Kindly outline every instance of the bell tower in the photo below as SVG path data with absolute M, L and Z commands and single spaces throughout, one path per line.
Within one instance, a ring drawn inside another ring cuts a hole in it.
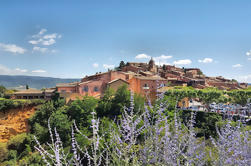
M 156 66 L 154 61 L 152 57 L 151 58 L 148 64 L 148 69 L 149 71 L 157 73 L 157 66 Z

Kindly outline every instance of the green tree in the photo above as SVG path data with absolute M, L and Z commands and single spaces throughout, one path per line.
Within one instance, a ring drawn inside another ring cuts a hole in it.
M 123 85 L 119 87 L 116 92 L 112 102 L 113 102 L 112 104 L 112 108 L 110 114 L 110 115 L 114 117 L 115 116 L 121 115 L 122 112 L 125 107 L 129 107 L 130 106 L 130 102 L 131 94 L 129 90 L 128 89 L 127 85 Z
M 124 61 L 120 61 L 119 68 L 122 69 L 125 65 Z
M 7 160 L 8 155 L 8 151 L 6 143 L 0 143 L 0 162 L 3 162 L 6 158 Z
M 227 95 L 232 99 L 230 100 L 237 104 L 239 104 L 243 106 L 247 104 L 249 98 L 251 98 L 251 90 L 235 90 L 227 92 Z
M 49 101 L 41 106 L 29 120 L 29 123 L 31 127 L 31 133 L 32 133 L 38 137 L 38 140 L 42 143 L 48 142 L 47 141 L 49 137 L 48 128 L 48 120 L 54 111 L 56 111 L 56 110 L 52 101 Z
M 135 93 L 134 96 L 134 112 L 139 113 L 143 113 L 145 110 L 144 105 L 146 100 L 145 97 L 140 94 Z
M 101 117 L 105 116 L 109 117 L 110 112 L 112 108 L 113 100 L 115 93 L 113 89 L 111 88 L 107 88 L 102 99 L 101 98 L 96 109 L 97 113 L 98 116 Z
M 0 85 L 0 98 L 4 97 L 5 95 L 6 90 L 7 90 L 4 86 Z
M 50 118 L 50 124 L 53 131 L 56 127 L 56 129 L 58 133 L 59 134 L 62 141 L 65 145 L 69 145 L 71 141 L 71 126 L 72 124 L 67 115 L 65 110 L 63 108 L 59 108 L 59 109 L 53 112 Z
M 89 96 L 85 96 L 83 99 L 83 100 L 78 99 L 71 103 L 71 104 L 67 110 L 67 113 L 69 117 L 71 120 L 75 120 L 78 126 L 83 127 L 88 127 L 91 125 L 91 121 L 92 115 L 90 114 L 94 111 L 97 106 L 98 102 L 94 97 Z

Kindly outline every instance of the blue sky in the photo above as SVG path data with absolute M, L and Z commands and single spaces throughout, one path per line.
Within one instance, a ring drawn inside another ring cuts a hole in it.
M 199 67 L 207 76 L 221 76 L 237 79 L 241 81 L 251 82 L 251 4 L 251 0 L 171 0 L 125 0 L 112 0 L 100 1 L 95 0 L 85 1 L 43 0 L 4 1 L 0 1 L 0 74 L 23 75 L 35 75 L 68 78 L 78 78 L 101 71 L 105 71 L 109 68 L 118 65 L 121 60 L 130 61 L 147 62 L 151 56 L 160 64 L 172 64 L 187 67 Z

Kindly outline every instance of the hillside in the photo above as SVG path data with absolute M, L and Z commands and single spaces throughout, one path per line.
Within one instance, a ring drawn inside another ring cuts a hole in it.
M 4 75 L 0 75 L 0 85 L 2 85 L 8 88 L 17 88 L 15 89 L 21 88 L 25 88 L 25 85 L 29 85 L 30 88 L 40 89 L 42 88 L 46 88 L 55 87 L 57 83 L 66 83 L 79 81 L 81 79 L 65 79 L 48 77 L 32 76 L 16 76 Z

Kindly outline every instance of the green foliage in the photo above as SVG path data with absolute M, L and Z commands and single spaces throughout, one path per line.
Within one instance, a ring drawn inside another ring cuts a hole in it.
M 0 113 L 1 111 L 5 113 L 9 109 L 22 108 L 28 106 L 34 106 L 39 105 L 45 103 L 45 100 L 38 99 L 28 100 L 24 100 L 18 99 L 14 100 L 10 99 L 1 99 L 0 102 Z
M 112 108 L 113 103 L 113 99 L 115 94 L 114 90 L 111 88 L 107 88 L 102 99 L 100 100 L 96 109 L 97 113 L 99 117 L 108 116 L 109 116 L 110 112 Z
M 57 131 L 62 139 L 67 144 L 70 139 L 70 135 L 69 133 L 71 126 L 71 122 L 69 117 L 68 119 L 67 111 L 67 107 L 64 107 L 61 100 L 56 100 L 55 102 L 51 101 L 46 103 L 39 108 L 33 116 L 29 119 L 29 123 L 31 126 L 31 132 L 37 136 L 40 142 L 44 143 L 48 140 L 49 136 L 48 127 L 48 120 L 50 120 L 50 125 L 52 129 L 57 128 Z
M 5 96 L 5 94 L 6 90 L 7 90 L 4 86 L 0 85 L 0 98 Z
M 227 95 L 230 97 L 233 102 L 244 106 L 245 105 L 247 104 L 247 101 L 250 97 L 251 99 L 251 90 L 235 90 L 227 92 Z
M 13 137 L 9 140 L 7 144 L 8 148 L 8 150 L 15 150 L 16 152 L 16 157 L 19 158 L 21 157 L 29 154 L 30 151 L 31 153 L 31 147 L 30 147 L 32 140 L 31 136 L 29 134 L 23 133 L 21 134 L 19 134 Z
M 222 122 L 222 116 L 216 113 L 201 112 L 200 110 L 200 112 L 196 112 L 195 125 L 198 131 L 197 136 L 200 137 L 204 137 L 208 139 L 210 136 L 215 137 L 217 136 L 216 127 L 220 123 Z M 181 117 L 183 120 L 184 121 L 188 121 L 191 116 L 191 112 L 193 111 L 180 111 L 182 112 Z
M 146 100 L 144 96 L 141 95 L 136 93 L 135 95 L 134 93 L 134 112 L 137 113 L 143 113 L 145 110 L 144 105 Z
M 91 119 L 92 117 L 91 112 L 93 112 L 97 106 L 98 102 L 94 97 L 86 96 L 83 99 L 83 100 L 78 99 L 71 103 L 71 104 L 67 110 L 67 114 L 70 118 L 71 120 L 75 120 L 75 121 L 78 126 L 85 127 L 89 127 L 91 124 Z
M 115 116 L 121 115 L 123 110 L 125 107 L 129 107 L 130 103 L 130 99 L 131 95 L 129 90 L 128 89 L 127 85 L 122 85 L 122 86 L 118 88 L 115 94 L 115 96 L 113 100 L 112 108 L 110 114 L 110 115 Z
M 18 161 L 18 165 L 23 166 L 28 166 L 26 165 L 33 166 L 39 166 L 44 165 L 44 163 L 42 159 L 42 156 L 37 152 L 33 152 L 35 153 L 29 153 L 29 155 L 27 155 L 22 158 Z
M 7 144 L 5 143 L 0 143 L 0 162 L 4 161 L 6 158 L 7 160 L 8 154 Z
M 186 87 L 175 87 L 174 89 L 168 90 L 169 91 L 165 92 L 165 95 L 169 96 L 174 97 L 179 101 L 184 98 L 186 97 L 191 98 L 199 98 L 201 102 L 203 102 L 207 108 L 209 104 L 213 102 L 220 103 L 220 102 L 223 103 L 232 102 L 230 103 L 240 104 L 244 106 L 247 102 L 248 99 L 251 98 L 251 90 L 245 89 L 247 90 L 239 90 L 225 91 L 219 90 L 216 88 L 208 88 L 200 90 L 191 89 Z
M 125 62 L 123 61 L 121 61 L 119 65 L 119 67 L 120 69 L 124 67 L 125 66 Z
M 50 124 L 52 128 L 56 128 L 58 133 L 59 133 L 61 139 L 65 144 L 69 144 L 71 139 L 70 130 L 71 132 L 71 122 L 68 117 L 65 110 L 62 108 L 53 112 L 50 118 Z
M 113 119 L 117 116 L 121 115 L 122 112 L 125 107 L 129 107 L 130 103 L 131 94 L 129 90 L 128 89 L 127 85 L 121 85 L 115 93 L 113 90 L 114 89 L 109 88 L 106 90 L 104 96 L 99 102 L 96 110 L 99 117 L 101 117 L 105 116 L 110 118 Z M 142 110 L 144 103 L 141 101 L 145 100 L 139 95 L 135 94 L 136 100 L 136 102 L 134 102 L 136 105 L 137 109 L 141 108 Z

